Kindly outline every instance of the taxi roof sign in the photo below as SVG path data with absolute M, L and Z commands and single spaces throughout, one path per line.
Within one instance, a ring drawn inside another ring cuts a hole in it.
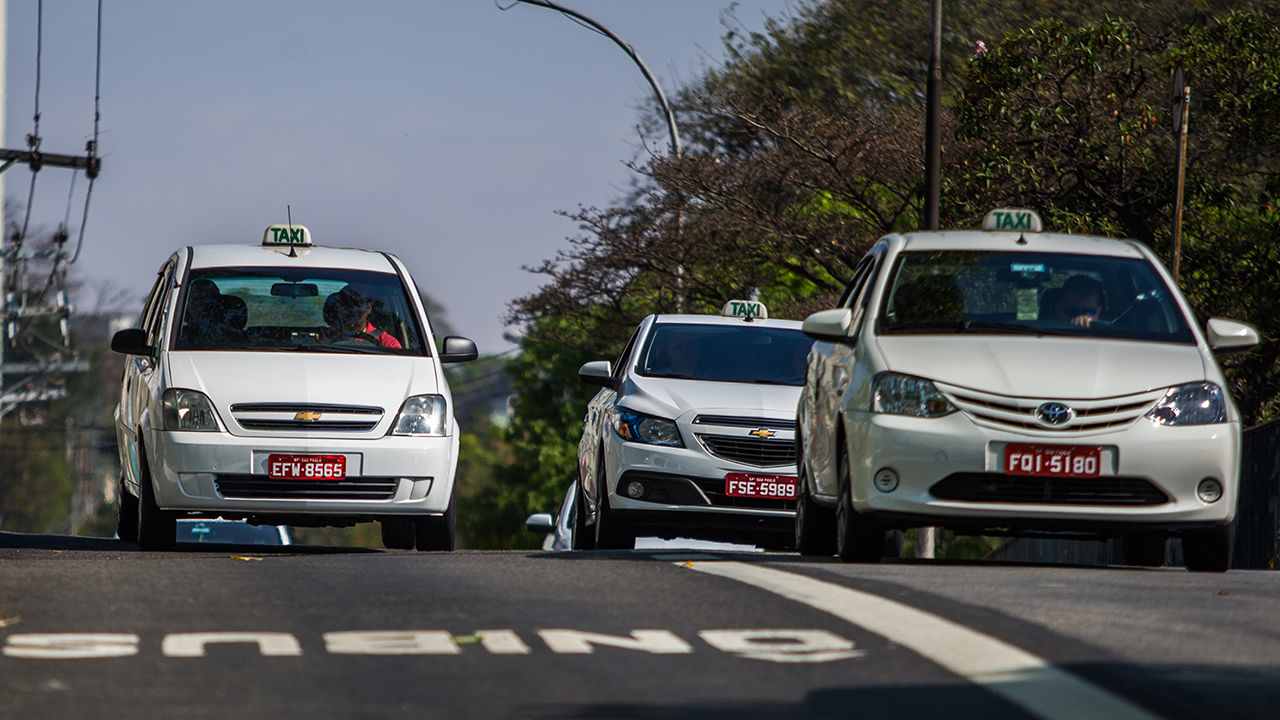
M 1015 208 L 998 208 L 989 212 L 985 217 L 983 223 L 983 230 L 990 231 L 1029 232 L 1037 233 L 1042 231 L 1043 227 L 1041 219 L 1035 211 L 1027 209 Z
M 722 316 L 742 318 L 747 321 L 757 319 L 763 320 L 768 319 L 767 307 L 759 301 L 741 300 L 729 300 L 722 308 Z
M 292 224 L 276 224 L 268 227 L 264 232 L 262 246 L 312 246 L 312 241 L 309 229 L 302 225 Z

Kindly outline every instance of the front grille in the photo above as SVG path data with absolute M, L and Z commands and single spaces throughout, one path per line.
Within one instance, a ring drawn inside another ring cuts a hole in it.
M 1074 410 L 1074 417 L 1063 425 L 1051 426 L 1040 423 L 1035 416 L 1038 407 L 1049 400 L 1042 399 L 1002 396 L 984 392 L 940 384 L 939 388 L 955 406 L 976 421 L 1001 428 L 1022 431 L 1028 430 L 1053 433 L 1072 433 L 1095 432 L 1119 428 L 1129 425 L 1145 414 L 1162 395 L 1162 390 L 1115 398 L 1087 400 L 1058 400 Z
M 261 475 L 218 475 L 215 481 L 218 493 L 224 498 L 247 499 L 309 499 L 332 500 L 387 500 L 395 496 L 399 482 L 399 478 L 372 477 L 350 478 L 345 481 L 311 481 L 271 480 Z
M 725 482 L 723 478 L 716 479 L 694 478 L 694 481 L 714 506 L 754 509 L 779 510 L 795 510 L 796 501 L 790 500 L 748 498 L 725 495 Z
M 956 473 L 945 478 L 931 488 L 930 493 L 938 499 L 964 502 L 1008 503 L 1023 503 L 1065 505 L 1146 506 L 1168 503 L 1169 499 L 1162 491 L 1143 478 L 1128 477 L 1068 478 L 1049 478 L 1008 475 L 996 473 Z
M 270 402 L 266 403 L 242 403 L 232 405 L 230 409 L 238 425 L 247 430 L 319 432 L 370 432 L 378 425 L 384 412 L 382 408 L 370 406 L 305 403 L 291 403 Z M 302 412 L 312 412 L 321 414 L 319 420 L 300 420 L 295 417 Z
M 704 425 L 712 425 L 726 427 L 764 428 L 783 430 L 794 430 L 798 427 L 795 419 L 778 419 L 751 417 L 745 417 L 714 415 L 698 415 L 693 419 L 693 424 Z
M 796 448 L 795 440 L 762 439 L 747 437 L 699 434 L 697 437 L 709 453 L 720 458 L 758 467 L 776 467 L 794 464 Z

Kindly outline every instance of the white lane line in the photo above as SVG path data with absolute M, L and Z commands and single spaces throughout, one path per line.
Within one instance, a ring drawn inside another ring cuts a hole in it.
M 725 561 L 721 562 L 677 563 L 681 567 L 739 581 L 828 613 L 900 645 L 1048 720 L 1154 720 L 1157 716 L 1070 673 L 1051 665 L 1044 659 L 999 640 L 927 612 L 882 597 L 805 576 L 748 563 Z

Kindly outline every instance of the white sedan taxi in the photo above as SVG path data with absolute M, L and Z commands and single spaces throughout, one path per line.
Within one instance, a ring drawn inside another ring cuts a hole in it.
M 136 327 L 118 332 L 111 349 L 128 355 L 115 419 L 122 466 L 118 536 L 147 548 L 172 548 L 178 519 L 198 517 L 237 519 L 266 525 L 344 526 L 380 520 L 384 545 L 399 549 L 452 550 L 455 530 L 454 477 L 460 438 L 442 365 L 476 358 L 474 342 L 449 336 L 438 354 L 427 313 L 405 266 L 391 254 L 314 246 L 305 226 L 269 226 L 260 245 L 204 245 L 180 249 L 161 265 Z
M 1042 232 L 1040 217 L 1027 210 L 996 210 L 988 215 L 982 231 L 919 232 L 885 237 L 862 259 L 838 309 L 816 312 L 803 325 L 815 342 L 798 411 L 801 481 L 794 534 L 802 554 L 837 554 L 849 561 L 875 561 L 889 529 L 936 525 L 962 532 L 1017 535 L 1070 533 L 1093 538 L 1122 537 L 1128 563 L 1157 566 L 1165 560 L 1167 539 L 1180 536 L 1189 570 L 1224 571 L 1230 564 L 1241 455 L 1241 422 L 1214 354 L 1250 348 L 1259 338 L 1249 325 L 1217 318 L 1201 324 L 1153 253 L 1139 242 Z
M 763 303 L 730 300 L 722 315 L 653 315 L 642 321 L 616 362 L 596 361 L 584 364 L 578 373 L 583 381 L 603 387 L 589 403 L 579 450 L 579 471 L 572 537 L 574 549 L 622 549 L 634 547 L 637 536 L 676 537 L 750 543 L 778 549 L 790 546 L 795 499 L 795 409 L 804 380 L 804 363 L 812 341 L 801 332 L 799 321 L 769 320 Z

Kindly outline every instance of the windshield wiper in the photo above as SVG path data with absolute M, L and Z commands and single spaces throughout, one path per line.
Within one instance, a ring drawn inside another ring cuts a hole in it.
M 284 348 L 297 352 L 312 352 L 334 354 L 345 354 L 349 353 L 358 354 L 390 354 L 372 347 L 350 346 L 339 346 L 322 344 L 310 345 L 297 344 Z
M 646 372 L 642 373 L 647 377 L 667 379 L 680 379 L 697 380 L 702 379 L 693 375 L 677 373 L 660 373 Z

